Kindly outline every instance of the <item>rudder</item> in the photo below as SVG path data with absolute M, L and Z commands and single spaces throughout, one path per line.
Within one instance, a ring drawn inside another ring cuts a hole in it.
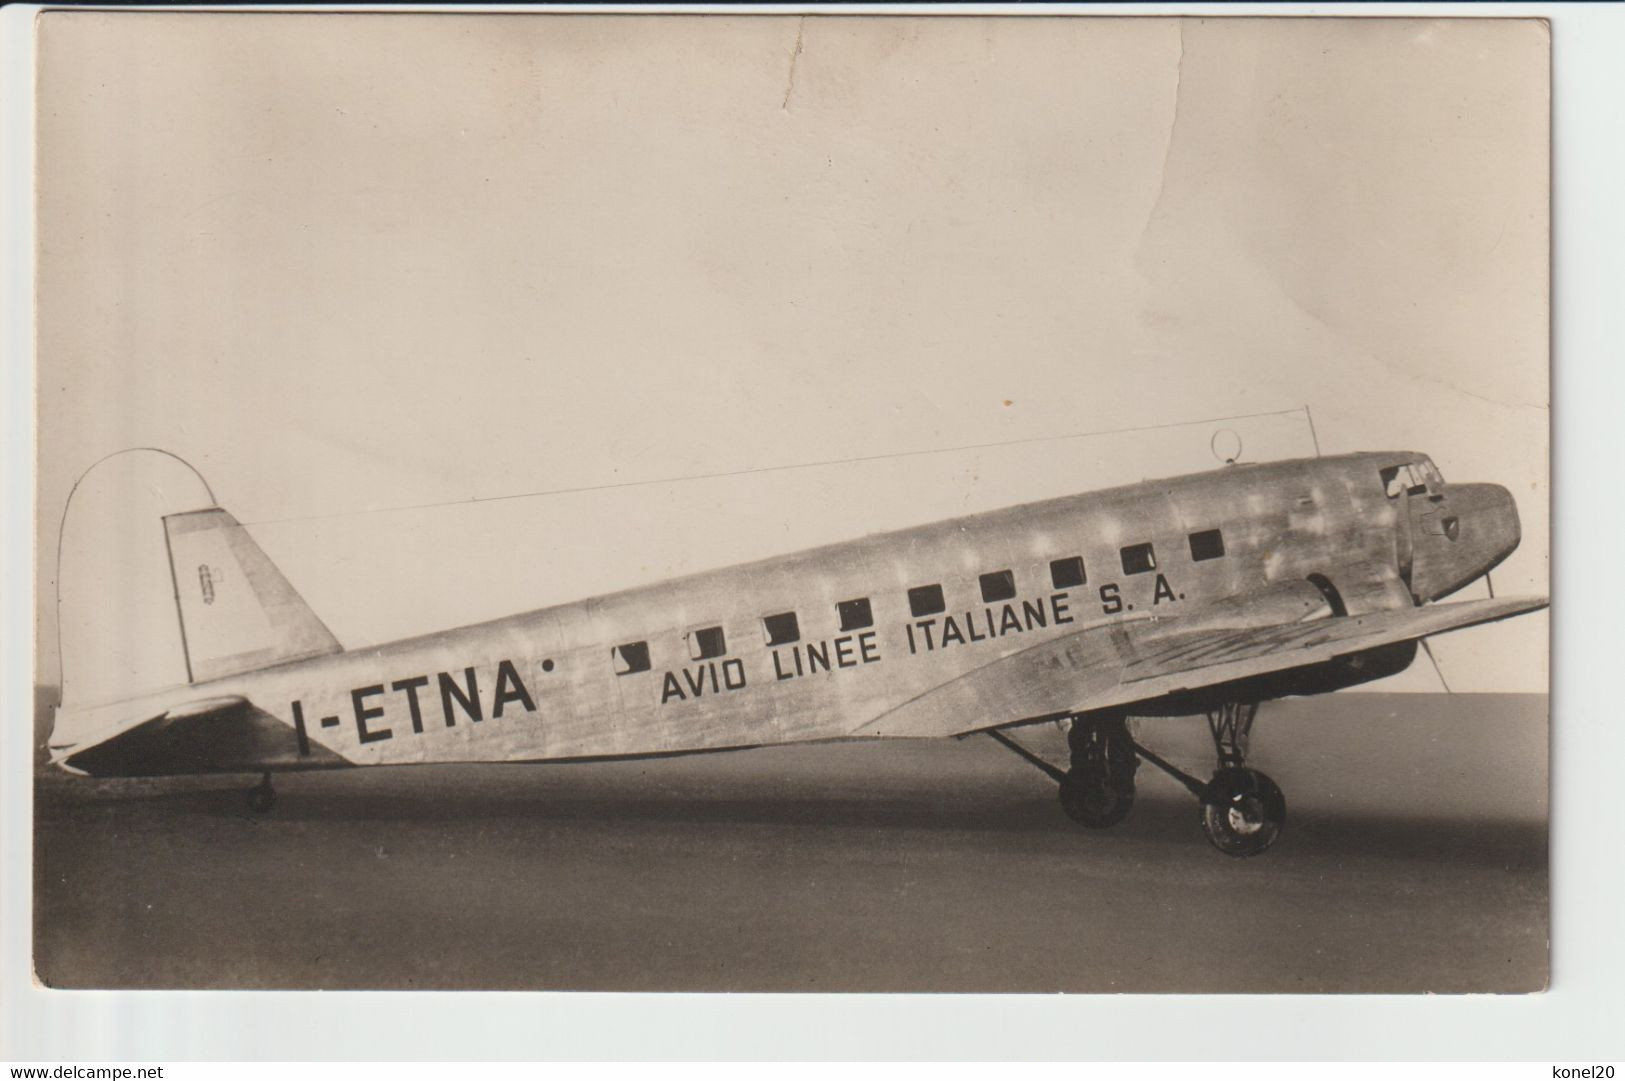
M 274 665 L 340 652 L 340 644 L 245 530 L 226 510 L 215 507 L 167 515 L 163 520 L 189 683 L 198 683 Z

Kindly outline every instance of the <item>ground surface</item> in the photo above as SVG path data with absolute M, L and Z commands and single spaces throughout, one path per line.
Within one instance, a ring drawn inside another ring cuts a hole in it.
M 1208 847 L 1184 790 L 1146 766 L 1134 814 L 1112 831 L 1081 831 L 1059 812 L 1051 782 L 988 740 L 794 747 L 665 760 L 549 766 L 429 766 L 283 776 L 271 814 L 248 815 L 234 778 L 94 782 L 42 768 L 36 787 L 35 964 L 40 980 L 57 987 L 516 988 L 597 990 L 1290 991 L 1510 991 L 1542 988 L 1547 974 L 1546 701 L 1543 697 L 1346 694 L 1264 708 L 1253 759 L 1286 789 L 1290 824 L 1274 850 L 1249 861 L 1230 860 Z M 1141 722 L 1141 738 L 1206 775 L 1209 757 L 1200 720 Z

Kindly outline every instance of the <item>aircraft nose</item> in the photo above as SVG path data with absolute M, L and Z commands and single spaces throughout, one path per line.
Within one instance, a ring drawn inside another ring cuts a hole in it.
M 1517 548 L 1521 538 L 1521 528 L 1515 503 L 1510 492 L 1499 484 L 1450 484 L 1415 504 L 1412 591 L 1419 599 L 1436 600 L 1459 589 L 1493 569 Z
M 1453 486 L 1448 496 L 1452 514 L 1460 519 L 1459 529 L 1471 535 L 1464 536 L 1471 549 L 1485 561 L 1480 573 L 1487 571 L 1510 555 L 1521 543 L 1521 525 L 1515 501 L 1510 491 L 1501 485 L 1484 483 Z

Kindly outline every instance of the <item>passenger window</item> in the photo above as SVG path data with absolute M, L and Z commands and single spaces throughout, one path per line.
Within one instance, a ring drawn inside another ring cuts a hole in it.
M 632 674 L 649 670 L 651 666 L 649 648 L 646 640 L 612 647 L 612 656 L 616 674 L 621 675 Z
M 1122 548 L 1120 553 L 1123 570 L 1128 574 L 1144 573 L 1155 569 L 1156 563 L 1152 544 L 1148 542 Z
M 798 619 L 794 611 L 765 616 L 762 620 L 767 640 L 767 646 L 772 647 L 798 642 L 800 638 Z
M 980 575 L 981 594 L 984 602 L 991 603 L 1011 599 L 1017 594 L 1012 570 L 1002 570 Z
M 1221 532 L 1217 528 L 1190 534 L 1188 540 L 1193 561 L 1204 561 L 1222 557 L 1226 553 Z
M 873 620 L 869 598 L 858 598 L 840 602 L 837 606 L 839 616 L 840 630 L 844 632 L 858 630 L 872 626 Z
M 908 598 L 911 614 L 916 617 L 927 616 L 943 612 L 945 608 L 945 600 L 941 584 L 932 584 L 908 589 Z
M 690 657 L 696 661 L 709 659 L 721 656 L 726 652 L 724 631 L 720 625 L 694 630 L 687 635 Z
M 1052 561 L 1050 567 L 1053 587 L 1057 589 L 1067 589 L 1083 585 L 1087 580 L 1083 561 L 1081 557 L 1075 556 Z

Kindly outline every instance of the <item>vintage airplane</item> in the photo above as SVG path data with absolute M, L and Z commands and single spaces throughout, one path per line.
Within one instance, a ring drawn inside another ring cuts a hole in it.
M 375 647 L 345 650 L 233 517 L 215 505 L 163 515 L 185 678 L 132 673 L 139 692 L 104 701 L 75 697 L 72 655 L 49 746 L 54 763 L 96 777 L 257 771 L 264 780 L 247 794 L 255 812 L 272 807 L 271 771 L 446 761 L 538 761 L 666 755 L 808 741 L 990 735 L 1057 779 L 1064 811 L 1085 827 L 1113 826 L 1129 812 L 1141 759 L 1169 772 L 1196 796 L 1212 844 L 1232 856 L 1256 855 L 1276 840 L 1286 816 L 1281 788 L 1245 763 L 1250 729 L 1261 701 L 1336 690 L 1403 671 L 1424 637 L 1544 608 L 1544 597 L 1434 603 L 1481 577 L 1516 549 L 1521 529 L 1512 496 L 1496 484 L 1447 484 L 1426 455 L 1398 451 L 1252 464 L 1023 505 L 809 550 Z M 1219 767 L 1204 783 L 1135 742 L 1129 716 L 1207 715 Z M 1054 721 L 1067 726 L 1072 768 L 1063 772 L 1023 746 L 1014 728 Z

